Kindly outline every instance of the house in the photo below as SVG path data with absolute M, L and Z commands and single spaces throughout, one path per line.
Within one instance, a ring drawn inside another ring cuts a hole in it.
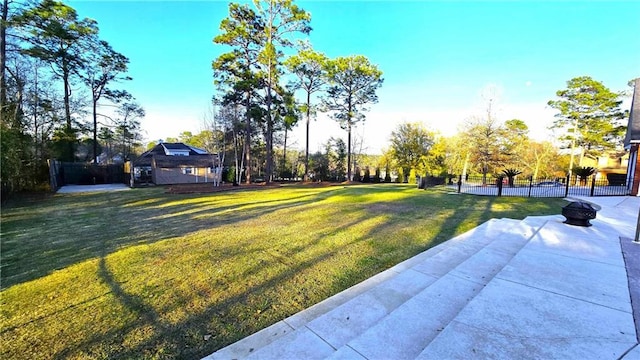
M 627 184 L 630 194 L 634 196 L 638 196 L 640 184 L 640 158 L 638 155 L 640 144 L 640 78 L 635 79 L 633 96 L 627 131 L 624 143 L 625 149 L 629 151 L 629 159 L 627 171 Z
M 143 154 L 132 162 L 131 167 L 131 181 L 132 185 L 136 183 L 151 183 L 159 185 L 195 183 L 202 183 L 211 182 L 217 185 L 220 179 L 220 170 L 217 156 L 206 151 L 183 143 L 167 143 L 161 142 Z

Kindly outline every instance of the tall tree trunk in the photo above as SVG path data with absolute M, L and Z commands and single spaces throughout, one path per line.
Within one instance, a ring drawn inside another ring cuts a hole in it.
M 352 181 L 351 160 L 351 133 L 352 123 L 351 119 L 352 113 L 352 99 L 350 94 L 348 100 L 347 127 L 348 135 L 347 158 L 347 181 Z
M 93 163 L 95 164 L 99 163 L 97 161 L 97 129 L 97 101 L 94 94 L 92 103 L 93 107 Z
M 35 163 L 39 164 L 40 157 L 39 156 L 39 152 L 41 152 L 39 138 L 38 129 L 39 131 L 38 116 L 39 95 L 38 88 L 38 67 L 36 62 L 34 70 L 34 92 L 33 111 L 34 145 L 34 155 Z M 37 164 L 34 168 L 34 180 L 37 175 Z
M 307 90 L 307 98 L 306 121 L 306 136 L 305 159 L 305 168 L 304 175 L 303 179 L 305 182 L 309 180 L 308 172 L 309 156 L 309 140 L 310 118 L 310 97 L 311 93 Z
M 266 98 L 267 106 L 267 126 L 266 149 L 266 172 L 265 180 L 268 185 L 271 182 L 273 174 L 273 120 L 271 111 L 272 103 L 272 91 L 273 83 L 272 58 L 270 53 L 266 55 L 268 56 L 267 66 L 267 94 Z M 273 6 L 273 0 L 269 0 L 269 19 L 267 25 L 267 41 L 266 45 L 269 50 L 271 50 L 273 43 L 272 37 L 273 35 L 273 30 L 272 28 L 275 16 Z M 275 52 L 273 56 L 277 56 Z
M 284 141 L 283 160 L 282 164 L 280 177 L 282 178 L 284 173 L 286 169 L 286 163 L 287 151 L 286 153 L 287 145 L 287 140 L 288 130 L 286 126 L 285 125 Z
M 63 66 L 63 74 L 64 94 L 64 98 L 63 96 L 64 101 L 65 115 L 66 126 L 68 130 L 72 129 L 71 115 L 70 104 L 70 98 L 71 92 L 69 80 L 69 71 L 65 63 Z
M 265 180 L 267 184 L 271 182 L 272 175 L 273 161 L 273 127 L 269 103 L 268 106 L 267 125 L 266 147 L 266 159 Z
M 466 154 L 463 166 L 462 175 L 462 180 L 465 181 L 466 181 L 466 177 L 468 169 L 468 165 L 470 158 L 470 152 L 466 152 L 468 153 Z
M 69 160 L 75 162 L 74 145 L 73 143 L 75 139 L 72 139 L 72 126 L 70 104 L 70 99 L 71 91 L 69 81 L 69 77 L 70 73 L 66 63 L 64 61 L 62 69 L 63 74 L 64 94 L 64 106 L 65 110 L 66 130 L 65 138 L 66 138 Z
M 234 166 L 235 164 L 234 171 L 235 171 L 234 178 L 234 185 L 238 184 L 240 169 L 239 164 L 240 166 L 239 154 L 238 150 L 239 148 L 239 144 L 238 135 L 236 131 L 234 126 L 232 132 L 233 137 L 234 153 Z
M 347 181 L 352 181 L 351 160 L 351 125 L 350 120 L 347 125 L 348 137 L 348 141 L 347 162 Z
M 4 117 L 5 110 L 7 103 L 7 94 L 6 71 L 6 31 L 8 16 L 8 0 L 4 0 L 3 3 L 2 13 L 0 23 L 0 124 L 6 120 Z
M 246 92 L 246 116 L 245 125 L 245 140 L 243 145 L 244 159 L 246 169 L 245 170 L 245 180 L 246 184 L 251 184 L 251 155 L 250 151 L 251 131 L 251 114 L 250 116 L 251 97 L 250 92 Z

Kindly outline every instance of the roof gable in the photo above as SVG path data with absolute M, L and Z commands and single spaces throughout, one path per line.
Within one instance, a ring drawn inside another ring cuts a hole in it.
M 640 78 L 636 78 L 634 85 L 634 91 L 632 101 L 631 110 L 629 115 L 629 119 L 626 136 L 624 143 L 626 148 L 632 143 L 640 143 Z
M 169 161 L 170 163 L 181 162 L 186 164 L 190 161 L 185 159 L 194 156 L 205 156 L 209 157 L 213 155 L 202 149 L 198 148 L 182 143 L 159 143 L 151 149 L 142 154 L 136 159 L 133 162 L 134 166 L 151 166 L 152 160 L 154 158 L 159 157 L 179 158 L 174 161 Z M 164 159 L 162 163 L 166 163 Z

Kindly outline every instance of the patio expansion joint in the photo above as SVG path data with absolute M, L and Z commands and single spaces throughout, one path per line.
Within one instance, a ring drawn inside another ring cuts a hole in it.
M 309 323 L 305 324 L 303 328 L 304 328 L 315 336 L 322 340 L 325 343 L 335 351 L 338 350 L 337 348 L 333 346 L 330 342 L 325 339 L 319 334 L 310 327 L 309 328 L 308 324 Z
M 629 354 L 640 345 L 640 343 L 636 343 L 636 344 L 632 346 L 620 356 L 617 360 L 624 360 L 627 355 Z

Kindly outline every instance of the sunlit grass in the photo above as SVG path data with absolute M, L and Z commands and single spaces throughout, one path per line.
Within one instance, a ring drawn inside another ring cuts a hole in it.
M 0 303 L 0 358 L 198 358 L 312 305 L 397 263 L 494 217 L 522 218 L 529 215 L 558 213 L 563 200 L 476 197 L 418 190 L 413 186 L 381 184 L 373 186 L 325 187 L 292 186 L 200 195 L 168 195 L 161 189 L 141 189 L 124 192 L 86 195 L 59 195 L 36 202 L 11 204 L 2 209 L 2 289 Z

